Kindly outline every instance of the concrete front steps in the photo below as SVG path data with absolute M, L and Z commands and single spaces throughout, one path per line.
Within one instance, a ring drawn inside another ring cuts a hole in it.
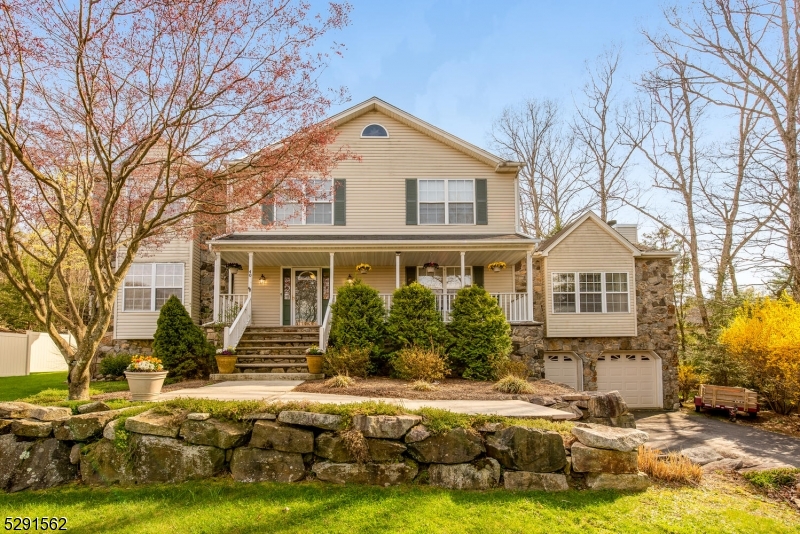
M 280 327 L 247 327 L 237 347 L 236 373 L 223 375 L 222 374 L 212 375 L 213 380 L 306 380 L 323 378 L 323 375 L 310 374 L 307 369 L 305 354 L 306 349 L 319 343 L 319 326 L 284 326 Z

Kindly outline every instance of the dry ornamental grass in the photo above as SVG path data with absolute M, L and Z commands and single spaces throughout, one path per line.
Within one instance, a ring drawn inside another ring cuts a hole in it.
M 507 375 L 494 384 L 493 389 L 501 392 L 510 394 L 523 393 L 530 393 L 534 390 L 529 383 L 525 379 L 512 375 Z
M 696 485 L 702 480 L 703 472 L 701 466 L 697 465 L 681 454 L 673 452 L 666 454 L 657 449 L 653 449 L 640 445 L 638 453 L 638 466 L 640 471 L 655 479 L 667 482 Z

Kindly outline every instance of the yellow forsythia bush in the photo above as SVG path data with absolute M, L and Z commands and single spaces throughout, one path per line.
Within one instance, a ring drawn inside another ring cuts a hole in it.
M 737 359 L 745 368 L 748 381 L 756 387 L 767 401 L 772 409 L 778 413 L 789 414 L 800 405 L 800 305 L 785 294 L 778 299 L 765 298 L 746 303 L 738 310 L 735 319 L 721 334 L 719 339 L 733 358 Z

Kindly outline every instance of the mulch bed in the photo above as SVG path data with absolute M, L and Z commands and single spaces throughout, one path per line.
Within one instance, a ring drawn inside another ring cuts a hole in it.
M 199 388 L 213 383 L 215 383 L 209 380 L 189 380 L 163 386 L 162 392 L 167 392 L 187 388 Z M 131 395 L 130 391 L 119 391 L 117 392 L 105 393 L 91 396 L 91 400 L 109 400 L 116 399 L 131 400 Z
M 573 392 L 572 388 L 546 380 L 530 381 L 535 392 L 528 394 L 505 394 L 492 389 L 493 382 L 485 382 L 460 379 L 447 379 L 435 384 L 437 389 L 433 391 L 418 391 L 411 389 L 411 382 L 405 380 L 376 377 L 364 379 L 355 379 L 356 383 L 347 388 L 327 388 L 322 380 L 307 381 L 297 387 L 292 391 L 385 398 L 398 398 L 428 400 L 512 400 L 516 399 L 529 401 L 531 397 L 538 396 L 553 397 Z

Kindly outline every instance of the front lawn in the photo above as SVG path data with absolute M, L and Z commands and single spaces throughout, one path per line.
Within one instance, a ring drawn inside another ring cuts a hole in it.
M 11 401 L 34 396 L 46 390 L 62 390 L 68 393 L 68 387 L 66 382 L 67 372 L 51 372 L 49 373 L 33 373 L 26 376 L 0 377 L 0 401 Z M 91 382 L 91 389 L 98 393 L 104 393 L 129 390 L 126 380 L 117 382 Z
M 768 501 L 739 482 L 719 478 L 698 488 L 654 487 L 642 493 L 573 491 L 557 493 L 489 491 L 477 492 L 443 490 L 425 486 L 385 488 L 333 485 L 311 482 L 292 484 L 242 484 L 225 478 L 181 484 L 123 488 L 90 488 L 77 485 L 59 489 L 5 495 L 0 502 L 0 517 L 66 517 L 69 532 L 181 533 L 316 532 L 353 534 L 378 532 L 431 533 L 555 533 L 617 532 L 725 533 L 742 532 L 775 534 L 800 530 L 800 517 L 784 504 Z

